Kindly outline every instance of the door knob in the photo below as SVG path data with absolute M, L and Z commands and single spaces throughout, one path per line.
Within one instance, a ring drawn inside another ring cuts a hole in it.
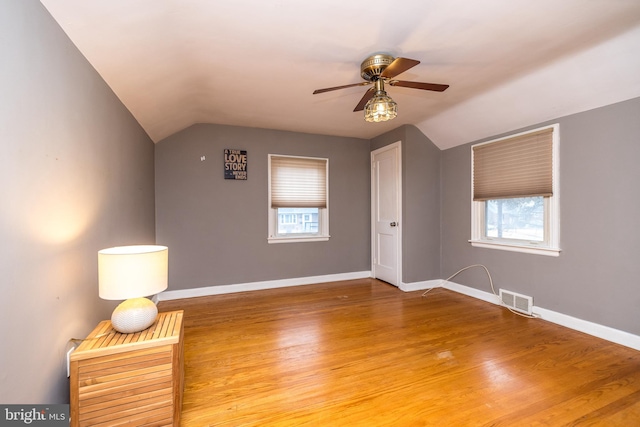
M 392 227 L 396 227 L 397 225 L 398 224 L 394 221 L 395 222 L 391 222 L 390 225 Z

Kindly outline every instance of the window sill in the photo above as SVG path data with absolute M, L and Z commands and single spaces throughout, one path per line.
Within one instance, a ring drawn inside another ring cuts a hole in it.
M 268 237 L 268 244 L 285 243 L 292 243 L 311 242 L 328 241 L 330 236 L 290 236 L 286 237 Z
M 513 244 L 509 243 L 483 240 L 469 240 L 472 246 L 476 247 L 503 250 L 540 255 L 559 257 L 561 249 L 557 248 L 542 247 L 523 245 Z

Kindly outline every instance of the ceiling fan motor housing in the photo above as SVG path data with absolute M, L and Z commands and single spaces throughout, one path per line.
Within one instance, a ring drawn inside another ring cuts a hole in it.
M 395 59 L 395 58 L 390 55 L 384 54 L 376 54 L 364 60 L 361 65 L 361 77 L 367 81 L 375 81 L 382 73 Z

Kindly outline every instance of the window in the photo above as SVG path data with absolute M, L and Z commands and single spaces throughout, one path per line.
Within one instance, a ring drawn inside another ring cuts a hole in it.
M 479 144 L 472 146 L 472 234 L 470 242 L 474 246 L 555 256 L 559 255 L 559 181 L 558 166 L 559 126 L 556 124 L 542 128 Z
M 328 214 L 328 159 L 277 155 L 270 154 L 268 158 L 269 166 L 269 243 L 320 241 L 326 241 L 329 237 Z
M 280 209 L 279 208 L 278 214 L 279 224 L 291 224 L 295 225 L 296 223 L 296 217 L 295 213 L 288 213 L 284 211 L 286 210 Z

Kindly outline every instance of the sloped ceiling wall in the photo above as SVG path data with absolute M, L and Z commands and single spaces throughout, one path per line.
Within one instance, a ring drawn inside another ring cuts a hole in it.
M 636 0 L 484 0 L 478 3 L 465 0 L 373 0 L 363 3 L 328 0 L 313 3 L 290 0 L 215 2 L 207 0 L 155 0 L 88 2 L 84 0 L 40 0 L 155 142 L 195 123 L 215 123 L 371 139 L 403 124 L 416 124 L 441 150 L 522 126 L 640 96 L 640 3 Z M 399 116 L 390 122 L 370 124 L 363 121 L 362 113 L 352 111 L 367 88 L 358 87 L 312 96 L 315 89 L 361 82 L 360 62 L 377 51 L 420 60 L 421 64 L 400 75 L 400 79 L 450 84 L 443 94 L 391 86 L 389 93 L 399 104 Z

